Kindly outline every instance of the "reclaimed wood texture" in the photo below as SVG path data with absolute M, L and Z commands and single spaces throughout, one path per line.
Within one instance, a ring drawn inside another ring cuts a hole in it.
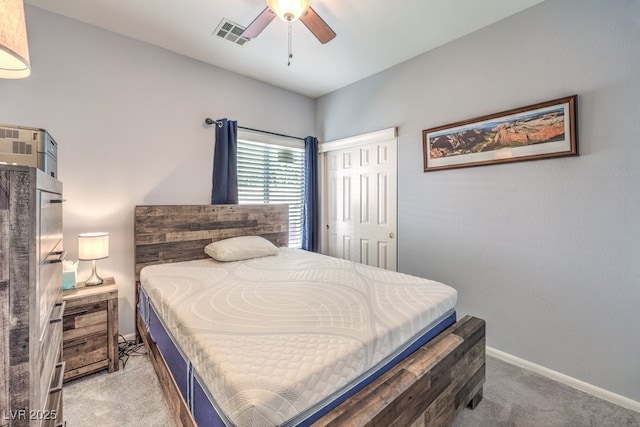
M 60 295 L 62 279 L 61 268 L 49 268 L 43 273 L 43 267 L 50 267 L 49 253 L 41 254 L 42 242 L 46 240 L 45 248 L 53 250 L 59 242 L 57 250 L 61 250 L 62 232 L 60 220 L 62 211 L 61 202 L 62 184 L 38 169 L 22 166 L 0 165 L 0 381 L 0 426 L 41 426 L 42 420 L 28 415 L 48 407 L 49 391 L 61 347 L 62 333 L 60 319 L 53 318 L 55 312 L 46 315 Z M 52 226 L 45 236 L 40 234 L 39 226 L 44 223 Z M 50 202 L 40 202 L 45 191 Z M 50 280 L 41 281 L 41 277 L 50 277 Z M 48 221 L 50 213 L 54 217 L 52 221 Z M 40 303 L 47 303 L 41 310 Z
M 314 424 L 318 427 L 393 426 L 447 426 L 452 424 L 457 413 L 471 403 L 476 406 L 481 398 L 485 375 L 485 322 L 477 318 L 466 316 L 365 388 Z
M 138 333 L 147 350 L 147 353 L 151 361 L 166 399 L 167 403 L 177 427 L 198 427 L 190 411 L 188 404 L 184 399 L 163 357 L 154 341 L 152 339 L 139 311 L 136 312 L 136 325 Z M 139 281 L 136 285 L 139 286 Z
M 9 261 L 10 233 L 9 220 L 10 216 L 9 205 L 9 176 L 7 171 L 0 170 L 0 379 L 0 413 L 5 414 L 9 413 L 10 407 L 9 398 L 10 394 L 9 387 L 9 327 L 10 323 L 9 318 L 10 313 L 9 304 Z M 0 420 L 0 426 L 4 426 L 8 425 L 8 420 Z
M 114 278 L 105 278 L 103 285 L 91 286 L 85 286 L 81 282 L 76 289 L 64 290 L 63 299 L 66 303 L 63 324 L 63 357 L 66 363 L 64 382 L 84 375 L 104 369 L 113 372 L 119 370 L 118 345 L 118 289 Z
M 136 206 L 134 231 L 135 239 L 135 279 L 139 281 L 139 274 L 144 266 L 149 265 L 207 258 L 203 248 L 209 243 L 227 238 L 250 235 L 260 235 L 278 246 L 288 246 L 288 205 L 275 204 L 273 205 L 158 205 Z

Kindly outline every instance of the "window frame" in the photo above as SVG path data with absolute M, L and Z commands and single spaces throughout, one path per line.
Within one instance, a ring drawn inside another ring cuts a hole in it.
M 302 163 L 300 173 L 301 182 L 300 187 L 300 204 L 289 204 L 289 247 L 301 248 L 302 242 L 303 213 L 304 193 L 304 170 L 305 142 L 296 138 L 269 134 L 255 131 L 245 130 L 238 129 L 237 139 L 238 143 L 238 151 L 242 142 L 263 144 L 296 150 L 299 151 L 302 157 Z M 238 158 L 238 182 L 239 204 L 258 204 L 261 202 L 254 200 L 242 200 L 240 183 L 241 179 L 240 166 L 240 161 Z M 263 201 L 264 204 L 269 204 L 269 200 Z

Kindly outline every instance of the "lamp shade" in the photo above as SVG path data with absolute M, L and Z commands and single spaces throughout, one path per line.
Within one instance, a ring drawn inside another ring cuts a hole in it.
M 78 256 L 79 260 L 94 260 L 106 258 L 109 256 L 109 234 L 105 232 L 98 232 L 94 233 L 83 233 L 78 235 Z
M 309 6 L 309 0 L 267 0 L 269 8 L 281 19 L 285 21 L 294 21 L 300 18 Z
M 29 76 L 31 72 L 23 0 L 0 0 L 0 78 L 23 78 Z

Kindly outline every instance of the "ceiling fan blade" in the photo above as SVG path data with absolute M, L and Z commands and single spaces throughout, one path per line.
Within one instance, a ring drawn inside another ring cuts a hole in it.
M 305 12 L 300 18 L 303 23 L 316 37 L 322 44 L 324 44 L 330 41 L 337 35 L 316 12 L 309 6 Z
M 247 38 L 254 38 L 258 36 L 262 31 L 277 15 L 268 7 L 266 7 L 249 25 L 243 32 L 241 36 Z

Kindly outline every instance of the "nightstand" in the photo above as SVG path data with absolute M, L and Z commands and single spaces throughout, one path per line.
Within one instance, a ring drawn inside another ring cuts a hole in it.
M 105 278 L 103 284 L 94 286 L 84 286 L 84 283 L 79 283 L 77 288 L 63 291 L 63 299 L 66 303 L 63 320 L 63 359 L 66 363 L 64 377 L 65 381 L 104 369 L 113 372 L 119 370 L 118 345 L 118 290 L 114 278 Z

